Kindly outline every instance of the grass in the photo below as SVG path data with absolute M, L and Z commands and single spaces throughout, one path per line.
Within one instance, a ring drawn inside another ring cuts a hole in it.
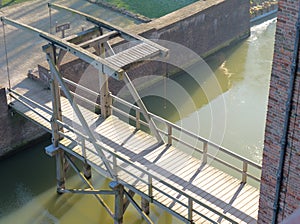
M 150 18 L 157 18 L 167 14 L 176 10 L 192 3 L 196 2 L 198 0 L 172 0 L 174 1 L 166 0 L 149 0 L 145 1 L 137 0 L 103 0 L 114 5 L 119 8 L 122 8 L 132 12 L 140 14 Z
M 2 0 L 2 5 L 0 7 L 10 6 L 11 5 L 20 3 L 28 1 L 31 1 L 29 0 Z

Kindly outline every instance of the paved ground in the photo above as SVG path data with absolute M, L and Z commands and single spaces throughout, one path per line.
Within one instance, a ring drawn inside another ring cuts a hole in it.
M 18 82 L 26 77 L 28 70 L 36 68 L 38 63 L 45 61 L 45 56 L 41 50 L 41 46 L 46 43 L 44 40 L 28 31 L 19 30 L 11 26 L 7 25 L 5 27 L 6 38 L 9 60 L 9 68 L 12 86 L 16 85 Z M 8 17 L 43 30 L 49 32 L 50 28 L 50 24 L 49 13 L 46 0 L 35 0 L 25 3 L 4 8 L 1 8 L 0 15 Z M 98 17 L 119 26 L 125 27 L 135 23 L 136 22 L 125 16 L 90 3 L 84 0 L 54 0 L 50 2 L 58 3 Z M 56 20 L 59 24 L 66 22 L 70 22 L 73 29 L 79 30 L 83 27 L 86 28 L 91 25 L 85 22 L 77 16 L 52 10 L 52 24 L 55 24 Z M 4 44 L 3 37 L 3 25 L 0 24 L 0 85 L 6 87 L 8 86 Z M 54 33 L 54 27 L 52 26 L 52 30 Z

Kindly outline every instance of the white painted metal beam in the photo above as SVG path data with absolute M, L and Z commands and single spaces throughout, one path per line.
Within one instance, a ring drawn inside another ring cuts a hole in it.
M 78 106 L 73 100 L 73 99 L 70 92 L 64 82 L 56 66 L 51 57 L 47 54 L 46 56 L 50 67 L 51 72 L 55 77 L 59 83 L 61 87 L 61 88 L 72 107 L 82 126 L 84 130 L 88 136 L 91 141 L 91 142 L 99 154 L 109 174 L 112 179 L 117 180 L 117 178 L 107 159 L 99 145 L 96 143 L 97 141 L 90 129 Z
M 124 29 L 120 27 L 110 24 L 105 21 L 95 17 L 79 11 L 63 6 L 53 3 L 48 3 L 48 7 L 51 8 L 59 10 L 63 10 L 68 12 L 77 14 L 85 18 L 86 20 L 99 26 L 107 29 L 113 31 L 115 30 L 119 32 L 120 36 L 129 41 L 136 40 L 134 41 L 138 40 L 148 44 L 160 50 L 162 56 L 164 57 L 168 55 L 169 50 L 166 48 L 160 45 L 141 36 L 134 34 L 130 33 Z
M 8 24 L 21 29 L 29 31 L 48 41 L 52 44 L 59 48 L 71 53 L 76 56 L 83 60 L 92 65 L 96 68 L 102 71 L 106 74 L 118 80 L 122 80 L 122 78 L 124 71 L 122 68 L 117 67 L 114 65 L 108 62 L 104 59 L 96 55 L 95 55 L 88 51 L 75 44 L 69 42 L 56 36 L 46 32 L 30 26 L 13 20 L 5 17 L 0 18 L 3 23 Z

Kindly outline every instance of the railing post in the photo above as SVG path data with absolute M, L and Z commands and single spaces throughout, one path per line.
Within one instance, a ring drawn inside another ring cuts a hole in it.
M 242 183 L 246 183 L 247 182 L 247 178 L 248 164 L 246 161 L 243 161 L 243 165 L 242 178 Z
M 82 136 L 81 141 L 81 145 L 82 155 L 84 158 L 83 171 L 85 178 L 90 179 L 92 176 L 91 166 L 88 164 L 86 159 L 87 157 L 86 152 L 85 141 L 85 140 Z
M 152 178 L 149 174 L 148 176 L 148 195 L 150 199 L 150 202 L 153 203 L 153 187 Z
M 172 126 L 170 125 L 168 125 L 168 145 L 172 145 Z
M 191 197 L 189 197 L 188 200 L 188 219 L 190 224 L 194 223 L 193 222 L 193 201 Z
M 136 110 L 136 129 L 140 129 L 140 111 Z
M 117 159 L 115 155 L 113 154 L 112 153 L 113 159 L 113 168 L 114 174 L 117 178 L 118 173 L 117 164 Z
M 207 162 L 207 158 L 208 146 L 208 142 L 203 142 L 203 156 L 202 161 L 203 159 L 203 164 L 206 164 Z
M 84 158 L 85 160 L 86 158 L 86 153 L 85 144 L 85 140 L 82 136 L 81 141 L 81 145 L 82 155 Z

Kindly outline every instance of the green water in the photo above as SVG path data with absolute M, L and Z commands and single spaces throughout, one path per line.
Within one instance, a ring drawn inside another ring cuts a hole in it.
M 225 51 L 208 60 L 215 77 L 206 76 L 203 80 L 203 88 L 209 88 L 215 78 L 219 81 L 221 91 L 217 94 L 212 94 L 209 101 L 201 96 L 201 91 L 197 89 L 195 85 L 183 76 L 177 76 L 172 79 L 184 86 L 188 86 L 189 97 L 195 104 L 196 110 L 188 108 L 178 115 L 173 109 L 168 111 L 168 115 L 171 120 L 187 128 L 195 130 L 205 137 L 219 141 L 224 146 L 256 162 L 261 162 L 268 89 L 273 49 L 275 26 L 275 21 L 271 20 L 252 28 L 252 35 L 246 40 L 232 48 Z M 8 159 L 0 161 L 0 176 L 1 180 L 0 189 L 0 224 L 20 223 L 25 224 L 50 224 L 54 223 L 67 224 L 95 223 L 112 224 L 112 220 L 92 196 L 88 196 L 65 194 L 61 196 L 56 195 L 54 159 L 46 156 L 43 148 L 51 142 L 44 142 L 26 150 Z M 178 224 L 182 223 L 159 208 L 151 206 L 151 217 L 155 224 Z M 145 223 L 132 206 L 126 211 L 124 223 L 137 224 Z M 218 121 L 218 117 L 226 120 L 221 140 L 218 139 L 220 133 L 212 127 L 212 120 Z M 94 173 L 92 181 L 97 188 L 106 189 L 109 181 Z M 77 188 L 83 187 L 79 178 L 71 173 L 68 178 L 67 186 Z M 149 98 L 158 113 L 165 110 L 164 101 L 159 101 Z M 218 108 L 218 105 L 225 103 L 226 111 L 211 108 Z M 187 99 L 177 96 L 183 108 Z M 164 90 L 164 83 L 154 86 L 159 91 Z M 106 201 L 113 207 L 112 198 L 106 197 Z M 201 124 L 201 129 L 195 124 L 195 120 Z

